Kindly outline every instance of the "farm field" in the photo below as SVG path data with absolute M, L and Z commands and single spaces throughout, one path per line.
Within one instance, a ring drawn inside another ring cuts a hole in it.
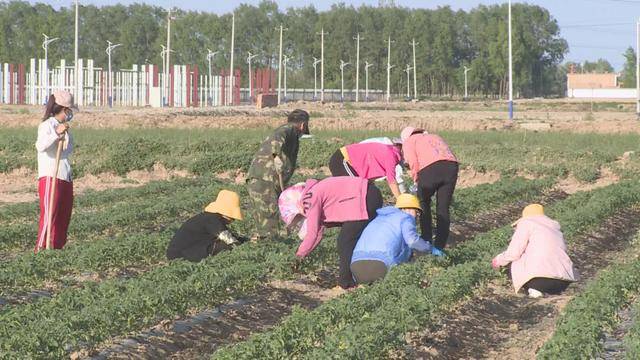
M 452 209 L 453 225 L 447 259 L 441 260 L 425 255 L 392 270 L 383 281 L 345 293 L 333 290 L 337 271 L 336 231 L 329 231 L 318 249 L 300 264 L 295 260 L 296 238 L 273 239 L 262 243 L 248 243 L 198 263 L 165 260 L 165 251 L 173 233 L 184 220 L 197 213 L 224 187 L 241 193 L 244 209 L 249 205 L 243 181 L 254 152 L 270 129 L 283 121 L 283 110 L 226 109 L 206 111 L 115 110 L 102 114 L 95 108 L 77 114 L 73 131 L 76 144 L 72 160 L 77 193 L 66 249 L 33 255 L 39 209 L 36 198 L 34 138 L 38 121 L 35 108 L 6 107 L 0 113 L 0 358 L 93 358 L 258 359 L 493 358 L 556 359 L 610 357 L 636 359 L 640 353 L 640 140 L 632 104 L 590 103 L 549 101 L 521 103 L 522 114 L 515 127 L 503 130 L 502 111 L 494 102 L 396 104 L 386 110 L 378 104 L 347 106 L 310 104 L 312 138 L 301 140 L 299 165 L 292 182 L 328 176 L 328 159 L 339 146 L 374 136 L 397 136 L 401 126 L 415 122 L 443 136 L 461 161 L 461 173 Z M 509 224 L 519 217 L 522 207 L 531 202 L 543 202 L 549 215 L 561 223 L 571 256 L 582 278 L 562 295 L 537 299 L 515 294 L 506 274 L 491 269 L 491 258 L 506 247 L 513 232 Z M 550 131 L 529 131 L 519 125 L 526 122 L 551 124 Z M 232 225 L 240 234 L 249 231 L 253 218 Z M 387 203 L 392 196 L 387 186 L 380 184 Z

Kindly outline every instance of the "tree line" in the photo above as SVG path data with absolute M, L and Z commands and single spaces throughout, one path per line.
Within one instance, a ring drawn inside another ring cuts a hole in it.
M 291 58 L 288 70 L 288 87 L 310 87 L 313 83 L 313 57 L 320 58 L 320 31 L 325 30 L 325 88 L 340 87 L 340 60 L 351 63 L 345 70 L 345 87 L 355 88 L 356 34 L 360 33 L 360 85 L 364 87 L 364 61 L 371 63 L 369 83 L 371 88 L 384 89 L 386 85 L 387 39 L 391 36 L 392 91 L 400 93 L 406 91 L 406 64 L 413 66 L 411 40 L 416 40 L 417 83 L 419 93 L 435 96 L 457 95 L 464 92 L 464 66 L 469 67 L 469 92 L 479 96 L 505 96 L 508 84 L 507 31 L 507 5 L 479 6 L 469 11 L 455 11 L 446 6 L 435 9 L 413 9 L 395 6 L 351 6 L 338 3 L 326 11 L 318 11 L 313 6 L 282 9 L 273 1 L 264 0 L 256 6 L 242 4 L 235 9 L 235 63 L 246 78 L 248 51 L 259 54 L 253 61 L 254 67 L 277 67 L 279 34 L 276 28 L 282 25 L 287 29 L 284 33 L 284 53 Z M 123 44 L 112 53 L 112 61 L 115 68 L 128 68 L 133 64 L 161 64 L 161 45 L 166 44 L 167 10 L 160 7 L 143 4 L 98 6 L 80 5 L 79 57 L 95 59 L 97 66 L 106 67 L 107 57 L 105 51 L 107 40 Z M 561 36 L 557 20 L 541 6 L 519 3 L 513 5 L 514 90 L 519 97 L 560 96 L 564 95 L 564 71 L 560 65 L 568 49 L 567 43 Z M 74 27 L 74 7 L 64 7 L 57 9 L 42 3 L 31 4 L 21 1 L 0 2 L 0 62 L 27 63 L 31 57 L 43 58 L 42 33 L 60 39 L 49 46 L 49 64 L 56 64 L 60 59 L 73 60 Z M 228 69 L 230 59 L 231 14 L 218 15 L 213 13 L 176 10 L 171 24 L 172 64 L 198 64 L 203 74 L 207 70 L 206 50 L 220 51 L 213 61 L 215 70 Z

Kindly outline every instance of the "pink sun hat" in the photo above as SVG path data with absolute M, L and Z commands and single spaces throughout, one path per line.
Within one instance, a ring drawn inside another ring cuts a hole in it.
M 292 223 L 296 215 L 303 213 L 301 205 L 302 196 L 303 190 L 304 192 L 305 183 L 298 183 L 284 190 L 280 195 L 278 199 L 278 205 L 281 217 L 284 223 L 288 226 Z
M 400 138 L 403 143 L 413 134 L 419 132 L 423 132 L 421 133 L 427 132 L 423 129 L 409 126 L 407 127 L 406 127 L 401 131 Z

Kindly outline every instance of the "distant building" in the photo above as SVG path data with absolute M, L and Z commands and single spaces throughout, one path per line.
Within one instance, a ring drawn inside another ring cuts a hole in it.
M 620 74 L 612 73 L 569 73 L 567 76 L 567 97 L 572 98 L 578 98 L 617 99 L 636 98 L 636 88 L 629 89 L 621 88 L 618 79 Z

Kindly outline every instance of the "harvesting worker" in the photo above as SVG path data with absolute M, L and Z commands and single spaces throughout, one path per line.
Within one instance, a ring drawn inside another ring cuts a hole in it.
M 287 185 L 293 175 L 296 165 L 299 148 L 299 140 L 302 136 L 309 133 L 309 115 L 305 110 L 297 109 L 288 114 L 287 124 L 280 126 L 263 141 L 250 166 L 247 178 L 247 187 L 252 205 L 252 210 L 256 228 L 253 238 L 255 240 L 269 238 L 278 234 L 279 225 L 278 212 L 278 197 Z
M 383 278 L 392 267 L 409 261 L 412 255 L 412 251 L 427 252 L 431 251 L 431 244 L 420 237 L 416 227 L 416 218 L 420 210 L 420 203 L 416 196 L 409 194 L 403 194 L 398 197 L 395 206 L 388 206 L 377 210 L 377 216 L 366 226 L 356 245 L 351 260 L 351 270 L 355 279 L 358 284 L 367 284 Z
M 382 195 L 377 187 L 363 178 L 351 177 L 331 177 L 321 180 L 309 179 L 304 183 L 290 187 L 281 194 L 279 204 L 283 220 L 291 231 L 297 231 L 302 241 L 295 255 L 303 259 L 316 248 L 322 239 L 325 227 L 341 227 L 337 240 L 337 246 L 339 258 L 339 274 L 338 285 L 344 289 L 353 288 L 355 284 L 350 268 L 351 259 L 353 250 L 360 235 L 369 222 L 376 217 L 376 210 L 382 206 Z
M 222 251 L 228 250 L 237 245 L 243 243 L 245 239 L 234 234 L 228 229 L 228 225 L 234 221 L 243 219 L 240 204 L 239 195 L 233 191 L 221 190 L 218 194 L 216 200 L 205 207 L 203 212 L 190 218 L 177 230 L 168 247 L 166 254 L 169 260 L 178 259 L 185 259 L 196 263 L 209 256 L 215 255 Z
M 370 180 L 386 177 L 387 182 L 391 191 L 396 199 L 401 194 L 396 175 L 396 167 L 402 162 L 402 153 L 401 155 L 402 144 L 399 142 L 389 145 L 378 142 L 369 142 L 367 143 L 357 143 L 345 146 L 337 150 L 332 156 L 329 161 L 329 166 L 332 176 L 346 176 L 359 177 Z
M 565 290 L 571 282 L 576 281 L 577 277 L 571 260 L 567 254 L 567 250 L 560 224 L 545 215 L 543 206 L 537 204 L 533 204 L 524 208 L 521 218 L 512 225 L 516 227 L 515 232 L 507 249 L 492 260 L 492 268 L 497 269 L 510 264 L 510 272 L 516 294 L 522 289 L 527 291 L 530 297 L 537 298 L 546 294 L 557 294 Z
M 401 132 L 402 148 L 404 159 L 408 165 L 413 179 L 417 186 L 417 191 L 423 212 L 420 221 L 421 233 L 422 237 L 430 241 L 433 235 L 431 209 L 431 198 L 436 195 L 436 232 L 432 250 L 432 254 L 439 256 L 444 256 L 443 250 L 449 237 L 450 229 L 450 208 L 457 180 L 459 167 L 457 159 L 447 144 L 440 136 L 428 133 L 424 130 L 406 126 Z
M 73 150 L 73 139 L 69 130 L 69 123 L 73 117 L 73 109 L 77 109 L 74 103 L 73 95 L 67 91 L 57 89 L 49 98 L 45 108 L 43 119 L 38 128 L 37 140 L 35 145 L 37 152 L 38 174 L 38 187 L 40 210 L 38 238 L 35 248 L 35 252 L 46 248 L 49 241 L 49 247 L 55 249 L 62 249 L 67 242 L 67 231 L 71 218 L 73 203 L 73 187 L 71 166 L 69 158 Z

